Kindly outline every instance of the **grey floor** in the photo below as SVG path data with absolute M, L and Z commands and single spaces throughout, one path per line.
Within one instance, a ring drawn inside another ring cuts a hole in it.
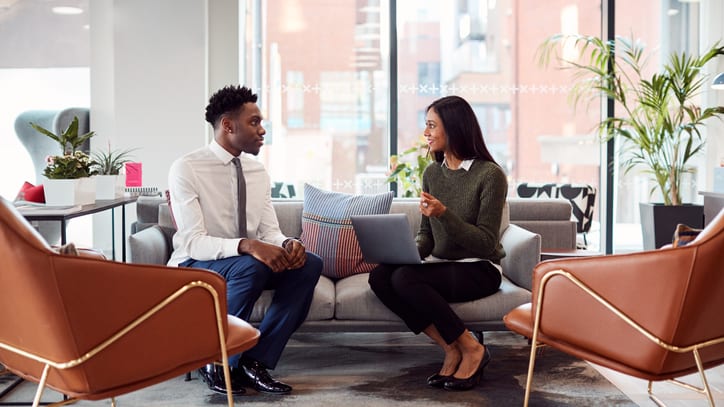
M 519 405 L 524 387 L 527 359 L 524 355 L 517 368 L 522 374 L 516 374 L 514 388 L 503 391 L 503 398 L 510 396 L 505 403 L 500 403 L 500 397 L 490 401 L 496 386 L 496 376 L 503 377 L 500 368 L 513 363 L 503 359 L 502 350 L 512 347 L 524 348 L 528 345 L 524 339 L 509 332 L 486 332 L 486 342 L 495 350 L 491 375 L 486 371 L 486 381 L 473 392 L 453 393 L 431 388 L 424 384 L 424 378 L 439 366 L 442 354 L 427 338 L 406 333 L 370 334 L 298 334 L 291 340 L 278 368 L 271 373 L 295 387 L 292 395 L 276 396 L 252 392 L 236 399 L 236 405 L 267 406 L 330 406 L 343 405 L 347 407 L 444 405 L 455 406 Z M 190 382 L 182 376 L 143 390 L 117 397 L 117 407 L 138 406 L 192 406 L 225 405 L 225 396 L 210 392 L 194 373 Z M 646 393 L 646 382 L 593 366 L 621 391 L 624 400 L 614 395 L 615 402 L 600 405 L 630 405 L 653 406 Z M 670 406 L 708 406 L 703 396 L 665 383 L 655 384 L 654 391 Z M 560 378 L 562 383 L 555 383 L 557 376 L 564 375 L 559 366 L 544 366 L 545 358 L 539 358 L 535 377 L 539 386 L 565 386 L 571 378 Z M 717 404 L 724 403 L 724 365 L 707 371 L 710 386 L 715 394 Z M 34 383 L 24 383 L 2 401 L 31 401 L 35 390 Z M 572 399 L 547 398 L 531 405 L 589 405 L 576 398 L 578 390 L 573 382 Z M 108 406 L 111 402 L 105 401 L 80 401 L 75 406 Z M 47 390 L 43 400 L 58 401 L 61 395 Z M 578 362 L 572 374 L 578 377 L 585 362 Z M 545 369 L 556 371 L 550 378 L 545 376 Z M 693 384 L 698 384 L 698 376 L 687 377 Z M 549 390 L 539 388 L 542 394 L 550 394 Z M 325 346 L 335 351 L 320 351 Z
M 647 381 L 622 374 L 599 366 L 591 365 L 610 381 L 633 401 L 642 407 L 656 406 L 657 404 L 650 400 L 647 393 Z M 681 407 L 710 406 L 704 395 L 695 392 L 667 382 L 653 383 L 653 393 L 669 407 Z M 706 371 L 706 377 L 716 405 L 724 405 L 724 364 Z M 698 387 L 703 385 L 698 373 L 682 377 L 682 381 Z

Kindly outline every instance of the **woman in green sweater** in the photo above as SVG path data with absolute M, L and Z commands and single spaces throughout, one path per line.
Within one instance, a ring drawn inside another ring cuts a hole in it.
M 446 353 L 440 370 L 428 378 L 429 385 L 450 390 L 470 390 L 478 384 L 491 357 L 489 350 L 476 340 L 448 303 L 470 301 L 488 296 L 498 291 L 501 281 L 500 260 L 505 254 L 499 240 L 499 230 L 508 187 L 506 176 L 486 147 L 480 126 L 471 107 L 464 99 L 457 96 L 447 96 L 434 101 L 427 109 L 424 135 L 436 161 L 424 170 L 422 195 L 420 200 L 421 222 L 416 239 L 418 250 L 425 263 L 414 265 L 397 265 L 381 264 L 370 273 L 369 284 L 380 300 L 403 320 L 415 334 L 423 332 L 435 341 Z

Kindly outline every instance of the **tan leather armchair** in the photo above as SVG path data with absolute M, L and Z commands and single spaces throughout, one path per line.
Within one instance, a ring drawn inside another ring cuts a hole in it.
M 648 392 L 651 399 L 659 405 L 664 404 L 652 393 L 652 381 L 670 380 L 705 394 L 710 404 L 714 404 L 704 370 L 724 362 L 724 239 L 724 210 L 687 246 L 628 254 L 545 261 L 535 267 L 531 303 L 517 307 L 503 318 L 507 328 L 532 339 L 532 345 L 524 405 L 529 403 L 537 345 L 545 344 L 577 357 L 629 375 L 648 380 Z M 675 378 L 699 371 L 702 384 L 696 387 L 680 382 Z
M 90 257 L 60 255 L 54 252 L 8 201 L 0 198 L 0 355 L 0 364 L 23 379 L 40 383 L 33 404 L 37 406 L 46 385 L 74 399 L 95 400 L 109 398 L 115 406 L 114 397 L 164 381 L 215 361 L 221 361 L 229 378 L 227 356 L 252 348 L 258 340 L 259 332 L 243 320 L 226 315 L 226 284 L 218 274 L 204 270 L 118 263 Z M 228 405 L 234 405 L 227 378 Z

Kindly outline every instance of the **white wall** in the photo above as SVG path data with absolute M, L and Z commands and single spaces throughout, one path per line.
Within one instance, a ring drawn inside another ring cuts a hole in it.
M 91 6 L 91 123 L 98 136 L 93 138 L 94 148 L 104 148 L 109 140 L 113 149 L 138 148 L 133 153 L 135 160 L 143 163 L 143 182 L 145 186 L 156 186 L 162 191 L 167 188 L 168 168 L 176 158 L 207 143 L 210 126 L 204 120 L 205 107 L 210 93 L 227 83 L 238 83 L 238 5 L 236 0 L 93 0 Z M 109 216 L 101 213 L 94 220 L 95 247 L 110 248 Z M 132 205 L 127 213 L 129 223 L 135 219 L 135 209 Z
M 138 148 L 133 156 L 143 164 L 143 184 L 164 189 L 167 185 L 167 171 L 172 161 L 184 153 L 204 144 L 206 131 L 203 115 L 206 99 L 206 2 L 202 0 L 157 0 L 150 2 L 143 0 L 104 0 L 91 3 L 92 56 L 91 69 L 91 115 L 93 128 L 99 136 L 94 143 L 104 143 L 110 139 L 113 148 Z

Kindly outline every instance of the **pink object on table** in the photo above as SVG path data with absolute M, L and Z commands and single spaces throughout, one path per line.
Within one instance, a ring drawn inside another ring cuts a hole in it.
M 137 187 L 142 186 L 142 163 L 138 162 L 129 162 L 125 164 L 126 178 L 126 187 Z

